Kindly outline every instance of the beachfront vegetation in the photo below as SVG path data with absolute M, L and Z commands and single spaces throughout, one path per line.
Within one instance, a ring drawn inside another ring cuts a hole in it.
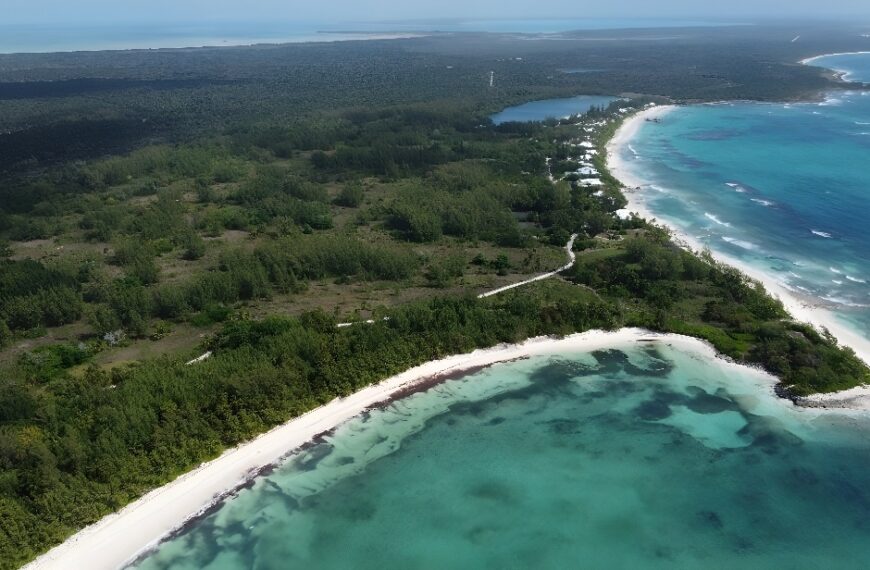
M 167 355 L 124 370 L 107 371 L 91 364 L 78 376 L 63 372 L 71 363 L 60 350 L 44 351 L 21 363 L 15 380 L 4 384 L 0 398 L 4 427 L 0 435 L 0 467 L 2 475 L 0 546 L 4 568 L 19 564 L 84 524 L 90 523 L 229 447 L 305 411 L 429 359 L 540 334 L 563 334 L 592 327 L 613 327 L 616 321 L 610 306 L 584 298 L 541 304 L 521 296 L 498 303 L 480 303 L 473 297 L 452 297 L 414 303 L 390 312 L 390 321 L 338 330 L 334 319 L 320 311 L 295 318 L 275 317 L 260 321 L 233 320 L 209 342 L 216 356 L 193 367 Z
M 849 349 L 839 348 L 834 340 L 809 326 L 791 321 L 780 303 L 769 296 L 762 287 L 731 267 L 716 262 L 708 255 L 697 256 L 673 246 L 663 228 L 647 228 L 643 233 L 626 239 L 618 246 L 579 257 L 579 262 L 566 276 L 574 282 L 590 288 L 617 308 L 622 316 L 620 324 L 697 337 L 709 341 L 721 353 L 738 361 L 759 365 L 780 378 L 785 393 L 795 396 L 846 389 L 870 380 L 867 368 Z
M 540 335 L 635 326 L 705 338 L 725 355 L 775 372 L 792 395 L 841 389 L 868 381 L 866 366 L 824 334 L 794 322 L 760 287 L 730 268 L 675 248 L 665 231 L 639 219 L 614 215 L 626 203 L 600 154 L 590 158 L 604 185 L 587 188 L 565 173 L 578 167 L 576 140 L 589 127 L 599 151 L 628 109 L 668 96 L 681 98 L 797 96 L 826 83 L 815 71 L 778 64 L 776 82 L 750 81 L 773 64 L 744 49 L 730 62 L 707 63 L 715 72 L 685 78 L 683 61 L 657 41 L 604 43 L 583 56 L 630 67 L 600 76 L 554 74 L 579 55 L 546 42 L 523 42 L 528 58 L 506 60 L 501 52 L 518 48 L 468 37 L 460 43 L 481 48 L 471 58 L 439 38 L 359 45 L 227 50 L 218 70 L 201 51 L 157 54 L 2 57 L 4 76 L 23 83 L 0 87 L 0 109 L 10 111 L 10 129 L 0 134 L 0 283 L 0 568 L 15 568 L 72 533 L 231 446 L 327 401 L 432 358 Z M 504 102 L 581 90 L 588 92 L 652 92 L 569 121 L 492 125 L 486 115 Z M 558 278 L 481 301 L 476 294 L 564 265 L 565 242 L 576 232 L 577 265 Z M 749 31 L 732 31 L 703 42 L 700 60 Z M 131 62 L 145 62 L 141 79 L 114 77 Z M 492 68 L 512 86 L 489 90 L 488 71 Z M 184 363 L 208 349 L 214 357 L 192 365 Z M 375 324 L 338 328 L 338 322 L 367 320 Z M 100 81 L 78 77 L 100 65 Z M 47 94 L 42 78 L 64 80 Z M 33 107 L 59 119 L 44 125 Z M 682 62 L 660 78 L 668 61 Z

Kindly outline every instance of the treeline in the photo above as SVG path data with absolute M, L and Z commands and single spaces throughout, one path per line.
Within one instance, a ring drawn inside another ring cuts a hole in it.
M 84 360 L 73 348 L 42 353 L 41 359 L 22 359 L 0 384 L 0 559 L 7 568 L 15 567 L 80 528 L 227 448 L 338 396 L 345 396 L 371 383 L 431 359 L 544 334 L 558 335 L 598 328 L 638 326 L 706 338 L 725 354 L 778 372 L 794 393 L 834 389 L 867 381 L 867 369 L 849 351 L 838 348 L 832 340 L 787 319 L 781 305 L 739 273 L 671 246 L 664 232 L 649 228 L 601 250 L 591 239 L 581 243 L 580 262 L 568 277 L 585 287 L 564 286 L 533 288 L 481 302 L 471 296 L 431 299 L 382 312 L 374 325 L 338 329 L 333 317 L 318 311 L 295 318 L 270 318 L 262 321 L 230 320 L 208 344 L 215 356 L 195 366 L 185 366 L 180 359 L 167 357 L 108 372 L 92 365 L 81 375 L 67 371 Z
M 312 164 L 321 171 L 336 172 L 354 171 L 395 178 L 421 173 L 430 167 L 470 157 L 467 146 L 470 141 L 489 133 L 482 133 L 476 136 L 473 132 L 481 123 L 473 114 L 460 108 L 432 105 L 427 107 L 411 106 L 371 110 L 354 110 L 343 114 L 348 127 L 339 139 L 334 140 L 334 147 L 322 147 L 311 156 Z
M 122 330 L 139 337 L 148 334 L 150 321 L 154 318 L 176 320 L 198 314 L 226 314 L 220 309 L 240 301 L 265 299 L 275 294 L 297 293 L 305 289 L 309 281 L 330 278 L 400 281 L 410 278 L 422 265 L 421 259 L 409 249 L 399 246 L 370 244 L 351 237 L 337 236 L 300 236 L 266 242 L 252 250 L 232 249 L 220 255 L 214 267 L 179 283 L 158 285 L 151 251 L 142 251 L 148 246 L 132 243 L 115 253 L 127 270 L 127 277 L 108 279 L 102 274 L 84 270 L 75 276 L 47 268 L 34 260 L 0 262 L 0 347 L 9 342 L 14 331 L 23 332 L 37 327 L 62 325 L 76 321 L 84 315 L 95 332 L 100 336 Z
M 436 166 L 467 159 L 491 160 L 537 174 L 543 163 L 543 151 L 539 145 L 488 129 L 482 129 L 473 112 L 449 107 L 428 109 L 411 106 L 368 111 L 349 111 L 342 118 L 318 116 L 284 125 L 249 125 L 224 136 L 187 144 L 148 146 L 122 156 L 84 163 L 70 163 L 35 176 L 22 176 L 0 186 L 0 233 L 14 242 L 49 238 L 76 229 L 69 221 L 70 214 L 82 216 L 78 224 L 92 241 L 108 241 L 120 234 L 135 234 L 152 220 L 142 220 L 142 207 L 130 207 L 130 200 L 158 196 L 162 202 L 146 209 L 145 218 L 168 214 L 167 205 L 181 212 L 188 196 L 195 195 L 198 202 L 215 206 L 194 220 L 197 229 L 214 234 L 225 229 L 250 229 L 282 219 L 318 230 L 331 227 L 328 205 L 330 201 L 321 183 L 331 180 L 345 181 L 372 175 L 391 180 L 424 175 Z M 274 161 L 310 154 L 310 167 L 274 165 Z M 225 186 L 231 188 L 229 194 L 214 189 Z M 153 235 L 159 224 L 145 229 Z
M 48 382 L 24 362 L 0 383 L 0 535 L 0 568 L 15 568 L 83 526 L 115 510 L 154 487 L 164 483 L 235 444 L 321 404 L 430 359 L 541 334 L 560 334 L 597 327 L 610 328 L 617 323 L 612 309 L 604 304 L 562 300 L 542 305 L 521 295 L 500 302 L 482 303 L 473 298 L 438 299 L 406 306 L 389 313 L 390 320 L 371 326 L 336 329 L 334 319 L 322 313 L 309 313 L 297 319 L 274 318 L 263 321 L 231 321 L 212 343 L 216 356 L 196 366 L 185 366 L 181 360 L 169 357 L 145 362 L 134 368 L 107 373 L 92 365 L 82 377 L 60 372 Z
M 0 262 L 0 347 L 5 346 L 11 339 L 11 330 L 24 330 L 42 326 L 58 326 L 76 321 L 81 317 L 83 306 L 81 295 L 81 287 L 75 278 L 61 271 L 49 269 L 37 262 L 30 260 L 15 262 L 7 260 Z
M 331 228 L 330 202 L 322 183 L 331 180 L 342 182 L 372 175 L 388 180 L 427 176 L 434 172 L 449 172 L 452 162 L 488 162 L 488 166 L 455 187 L 437 180 L 436 188 L 454 192 L 473 181 L 478 194 L 488 193 L 509 209 L 554 214 L 542 222 L 569 230 L 583 221 L 577 218 L 596 217 L 592 209 L 616 210 L 598 200 L 572 197 L 570 212 L 553 213 L 555 198 L 540 195 L 548 191 L 540 178 L 548 151 L 567 158 L 566 134 L 559 134 L 557 147 L 503 126 L 493 127 L 470 110 L 437 105 L 430 109 L 411 106 L 348 112 L 340 117 L 321 116 L 283 126 L 251 125 L 223 137 L 177 146 L 160 145 L 143 148 L 126 155 L 83 164 L 71 163 L 37 177 L 22 177 L 0 188 L 0 234 L 16 241 L 50 238 L 77 229 L 69 220 L 71 214 L 81 216 L 77 224 L 89 241 L 108 242 L 120 235 L 159 234 L 178 245 L 195 240 L 181 222 L 191 207 L 185 204 L 193 194 L 198 203 L 211 206 L 193 216 L 193 229 L 213 237 L 228 229 L 255 230 L 280 222 L 317 230 Z M 309 167 L 270 164 L 277 159 L 310 155 Z M 130 207 L 131 200 L 157 196 L 159 201 L 146 207 Z M 345 196 L 339 202 L 356 208 L 362 199 Z M 542 124 L 532 123 L 535 133 L 541 134 Z
M 522 101 L 579 94 L 648 93 L 679 100 L 717 101 L 730 99 L 791 100 L 837 86 L 818 69 L 793 63 L 813 54 L 856 51 L 862 48 L 860 36 L 844 28 L 818 30 L 791 46 L 794 30 L 767 26 L 707 28 L 704 34 L 691 33 L 671 42 L 647 35 L 655 31 L 608 31 L 607 41 L 528 40 L 452 35 L 386 42 L 375 41 L 174 51 L 158 50 L 1 55 L 0 73 L 0 113 L 4 118 L 4 132 L 0 133 L 0 172 L 43 167 L 60 162 L 123 152 L 157 138 L 174 143 L 248 128 L 253 123 L 293 122 L 303 115 L 364 107 L 377 110 L 390 105 L 428 104 L 493 110 Z M 280 153 L 294 146 L 274 138 L 260 141 Z M 601 40 L 596 31 L 576 32 L 586 39 Z M 496 71 L 496 85 L 489 89 L 489 71 Z M 579 65 L 588 70 L 582 74 L 564 72 Z
M 31 213 L 41 216 L 50 215 L 65 207 L 76 207 L 75 200 L 84 195 L 105 192 L 113 187 L 122 186 L 134 196 L 155 194 L 157 189 L 178 180 L 188 178 L 208 183 L 223 183 L 238 180 L 246 173 L 245 155 L 234 154 L 222 139 L 207 139 L 200 142 L 180 145 L 154 145 L 141 148 L 126 154 L 89 162 L 70 162 L 60 167 L 46 171 L 40 176 L 20 177 L 0 188 L 2 211 L 7 214 L 20 213 Z
M 333 236 L 312 236 L 296 239 L 267 242 L 251 251 L 239 249 L 228 251 L 221 255 L 214 269 L 194 276 L 186 282 L 161 285 L 149 288 L 134 280 L 118 280 L 108 283 L 98 283 L 86 288 L 87 300 L 94 306 L 91 310 L 91 324 L 99 334 L 126 329 L 138 337 L 147 333 L 149 318 L 179 319 L 193 313 L 214 311 L 214 306 L 230 306 L 239 301 L 265 299 L 275 294 L 297 293 L 305 289 L 308 281 L 331 277 L 399 281 L 407 279 L 419 268 L 421 261 L 414 253 L 404 248 L 369 244 L 349 237 Z
M 303 120 L 296 119 L 292 124 L 281 126 L 268 123 L 262 125 L 240 125 L 230 130 L 228 134 L 236 151 L 245 152 L 252 147 L 266 150 L 280 158 L 291 158 L 296 151 L 331 150 L 340 141 L 352 135 L 355 127 L 353 123 L 340 117 L 326 116 L 316 116 Z
M 554 145 L 525 141 L 521 147 L 512 142 L 502 143 L 502 154 L 495 152 L 488 153 L 490 158 L 458 161 L 432 168 L 419 186 L 407 188 L 382 212 L 388 225 L 410 241 L 425 242 L 437 240 L 443 234 L 471 241 L 482 240 L 510 247 L 520 247 L 526 243 L 529 234 L 521 229 L 520 220 L 544 229 L 554 245 L 564 245 L 572 233 L 581 232 L 591 237 L 620 226 L 612 213 L 625 205 L 625 200 L 614 187 L 600 190 L 578 187 L 566 183 L 552 184 L 543 176 L 545 151 L 558 152 Z M 516 164 L 509 155 L 515 148 L 522 148 L 531 164 Z M 493 144 L 480 142 L 480 148 Z
M 517 220 L 563 228 L 552 235 L 562 246 L 569 231 L 587 215 L 554 215 L 555 208 L 573 206 L 563 187 L 555 188 L 540 177 L 548 145 L 515 137 L 481 124 L 470 110 L 448 106 L 412 106 L 348 111 L 339 117 L 321 116 L 282 125 L 249 125 L 228 135 L 181 145 L 154 145 L 120 156 L 83 163 L 73 163 L 0 187 L 0 237 L 15 241 L 55 238 L 60 242 L 89 244 L 78 268 L 68 267 L 65 287 L 37 287 L 25 295 L 9 290 L 0 317 L 4 344 L 12 333 L 36 332 L 39 328 L 67 324 L 82 317 L 98 335 L 123 329 L 136 337 L 145 336 L 153 319 L 180 319 L 234 303 L 304 290 L 306 282 L 326 278 L 406 281 L 422 264 L 402 246 L 368 245 L 340 235 L 317 238 L 303 234 L 333 234 L 335 206 L 359 209 L 355 225 L 385 225 L 401 241 L 432 242 L 446 234 L 469 242 L 486 241 L 509 247 L 522 247 L 530 236 Z M 365 208 L 366 188 L 359 180 L 375 174 L 385 181 L 405 181 L 399 191 Z M 255 245 L 254 252 L 224 251 L 227 247 L 211 241 L 233 231 L 245 231 Z M 429 282 L 444 285 L 456 271 L 456 263 L 431 262 Z M 190 262 L 180 269 L 186 276 L 167 285 L 160 269 L 174 259 Z M 379 156 L 377 164 L 365 161 L 340 164 L 343 147 Z M 411 159 L 405 153 L 408 148 L 444 148 L 438 158 Z M 321 155 L 333 157 L 330 165 L 317 164 Z M 588 199 L 582 209 L 596 208 L 595 200 Z M 316 253 L 307 243 L 318 243 Z

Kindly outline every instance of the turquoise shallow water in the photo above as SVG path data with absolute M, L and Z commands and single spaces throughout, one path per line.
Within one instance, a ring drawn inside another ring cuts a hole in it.
M 797 293 L 814 297 L 860 334 L 870 336 L 870 206 L 870 92 L 835 92 L 823 103 L 790 105 L 744 103 L 683 107 L 665 116 L 661 123 L 646 123 L 632 142 L 621 149 L 621 157 L 633 176 L 651 184 L 641 195 L 651 213 L 715 250 L 740 260 L 771 275 Z M 870 77 L 870 54 L 862 60 Z
M 603 96 L 595 96 L 581 95 L 576 97 L 535 101 L 517 106 L 507 108 L 502 111 L 491 116 L 492 121 L 497 125 L 507 122 L 519 122 L 542 121 L 549 118 L 562 118 L 587 112 L 593 107 L 606 107 L 618 98 Z
M 772 396 L 758 375 L 658 343 L 654 345 L 626 345 L 613 350 L 542 357 L 500 365 L 440 385 L 353 420 L 232 499 L 135 566 L 137 570 L 312 568 L 862 568 L 870 555 L 870 426 L 867 419 L 797 410 Z

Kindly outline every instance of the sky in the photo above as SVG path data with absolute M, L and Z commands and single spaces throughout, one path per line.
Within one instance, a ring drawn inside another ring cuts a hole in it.
M 291 21 L 333 22 L 446 18 L 515 18 L 588 17 L 592 18 L 647 17 L 658 16 L 666 18 L 736 18 L 783 16 L 789 18 L 832 18 L 848 16 L 866 16 L 870 21 L 870 0 L 726 0 L 715 2 L 703 0 L 384 0 L 63 0 L 0 0 L 0 23 L 15 24 L 102 24 L 118 22 L 180 22 L 242 20 L 251 22 L 284 20 Z

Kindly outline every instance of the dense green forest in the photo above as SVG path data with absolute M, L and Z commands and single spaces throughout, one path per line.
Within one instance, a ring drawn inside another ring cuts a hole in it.
M 617 42 L 602 32 L 585 32 L 580 43 L 466 35 L 383 42 L 199 50 L 0 56 L 0 158 L 0 514 L 0 568 L 15 568 L 81 528 L 237 443 L 305 411 L 432 358 L 540 335 L 635 326 L 702 337 L 730 358 L 764 367 L 781 378 L 784 393 L 795 395 L 838 390 L 870 381 L 866 366 L 826 335 L 793 320 L 757 283 L 709 258 L 676 248 L 665 230 L 636 217 L 616 216 L 626 202 L 600 154 L 591 159 L 605 183 L 600 189 L 548 178 L 548 157 L 556 173 L 578 168 L 575 141 L 583 135 L 601 150 L 628 110 L 657 101 L 726 98 L 801 98 L 833 84 L 819 71 L 788 63 L 813 51 L 833 51 L 851 43 L 836 31 L 819 28 L 799 47 L 782 40 L 795 35 L 788 28 L 672 30 L 666 42 L 646 31 L 621 32 Z M 487 115 L 508 103 L 552 94 L 631 94 L 625 101 L 567 120 L 493 125 Z M 476 294 L 565 265 L 563 246 L 574 233 L 577 264 L 557 278 L 481 301 Z M 580 74 L 558 71 L 581 66 L 606 71 Z M 337 328 L 338 323 L 366 319 L 374 325 Z M 195 365 L 184 364 L 208 349 L 214 356 Z M 489 70 L 495 70 L 497 87 L 488 88 Z
M 810 97 L 837 84 L 821 70 L 796 64 L 800 59 L 818 54 L 868 49 L 857 27 L 796 23 L 792 24 L 644 30 L 575 31 L 558 38 L 526 38 L 513 35 L 469 34 L 439 34 L 415 39 L 227 48 L 143 50 L 108 52 L 0 55 L 0 172 L 36 168 L 61 161 L 124 152 L 151 141 L 176 142 L 195 140 L 204 134 L 251 126 L 294 125 L 301 117 L 321 113 L 333 116 L 336 110 L 438 102 L 473 113 L 493 111 L 510 104 L 557 95 L 590 94 L 647 94 L 683 101 L 712 101 L 726 99 L 784 100 Z M 489 87 L 490 71 L 496 76 L 493 88 Z M 790 42 L 799 33 L 801 42 Z

